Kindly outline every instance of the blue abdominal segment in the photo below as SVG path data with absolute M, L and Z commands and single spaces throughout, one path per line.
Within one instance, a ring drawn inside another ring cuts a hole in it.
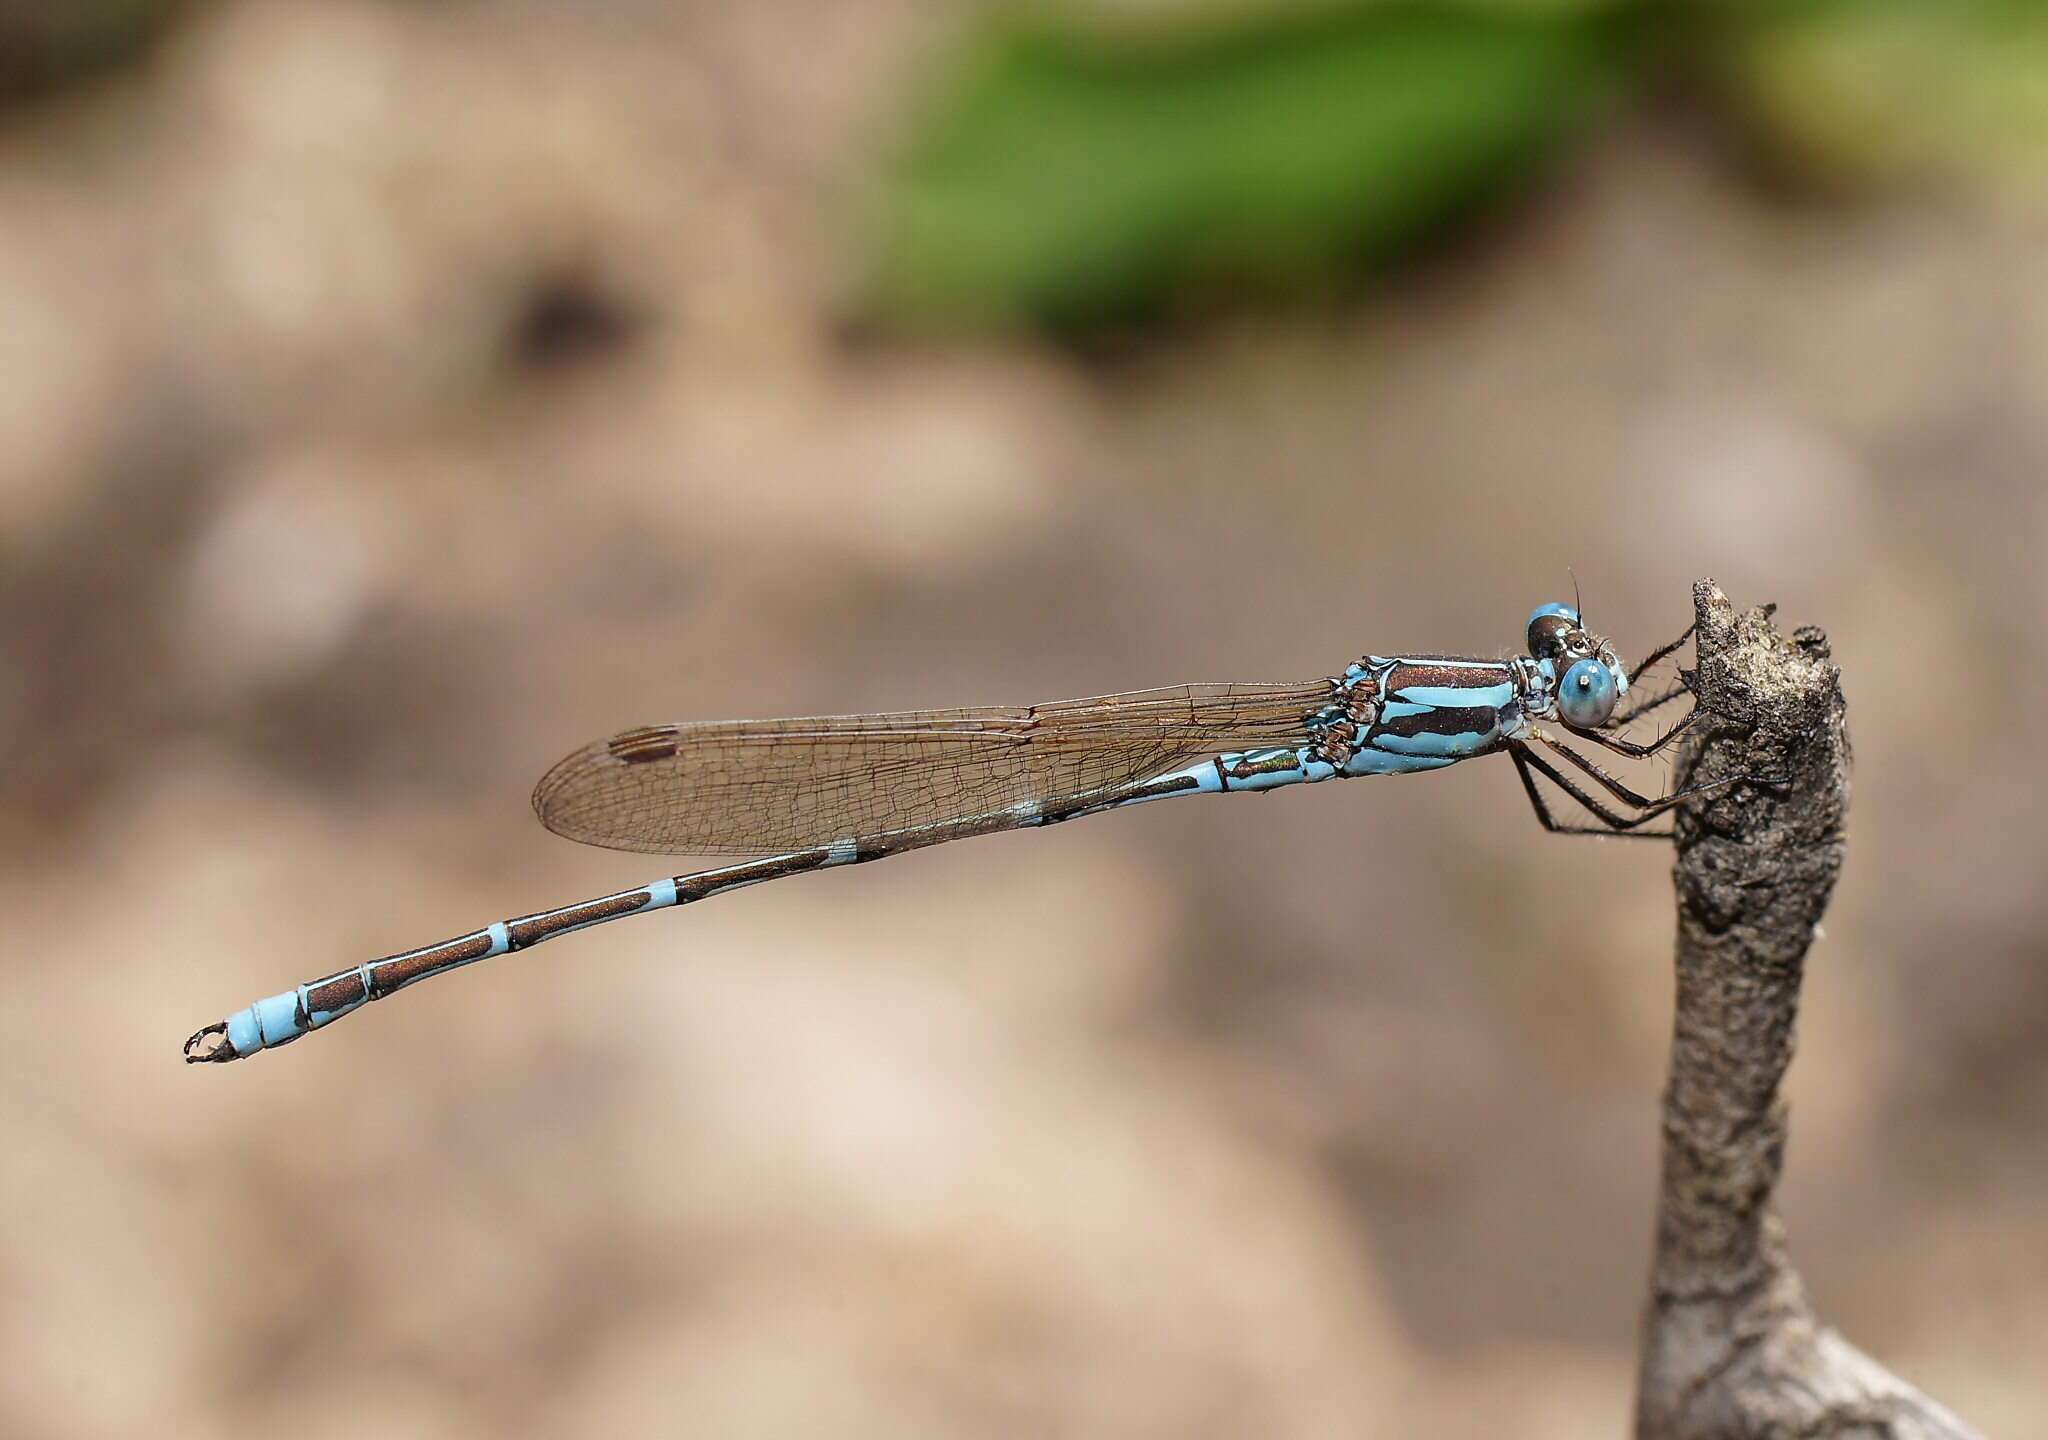
M 1156 778 L 1138 793 L 1103 808 L 1118 808 L 1176 794 L 1260 791 L 1288 785 L 1323 781 L 1339 773 L 1334 765 L 1316 757 L 1307 746 L 1226 753 Z
M 1437 756 L 1403 755 L 1369 746 L 1356 752 L 1343 768 L 1343 773 L 1348 777 L 1412 773 L 1445 768 L 1465 756 Z
M 228 1040 L 240 1054 L 252 1053 L 257 1049 L 279 1045 L 298 1037 L 305 1029 L 297 1019 L 301 996 L 297 989 L 263 999 L 230 1017 L 226 1023 Z

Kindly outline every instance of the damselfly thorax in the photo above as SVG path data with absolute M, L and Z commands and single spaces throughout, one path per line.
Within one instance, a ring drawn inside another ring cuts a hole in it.
M 1365 656 L 1331 678 L 1309 682 L 1197 684 L 1037 705 L 759 721 L 695 722 L 637 727 L 579 749 L 550 769 L 533 792 L 534 809 L 548 829 L 582 842 L 621 850 L 751 857 L 567 906 L 493 923 L 456 939 L 358 964 L 262 1000 L 194 1034 L 183 1047 L 187 1061 L 225 1062 L 285 1044 L 416 981 L 598 923 L 700 900 L 739 887 L 988 833 L 1043 825 L 1178 796 L 1267 790 L 1340 778 L 1425 772 L 1503 750 L 1512 758 L 1540 824 L 1556 833 L 1657 835 L 1641 826 L 1709 785 L 1646 798 L 1563 741 L 1563 733 L 1634 758 L 1657 754 L 1696 720 L 1697 708 L 1645 745 L 1615 733 L 1629 721 L 1689 693 L 1689 681 L 1620 711 L 1633 680 L 1684 644 L 1691 629 L 1628 672 L 1607 641 L 1586 631 L 1577 608 L 1555 602 L 1531 614 L 1526 654 L 1500 660 L 1424 655 Z M 1536 781 L 1544 776 L 1585 813 L 1579 823 L 1560 823 Z M 1556 762 L 1562 761 L 1617 803 L 1604 803 Z

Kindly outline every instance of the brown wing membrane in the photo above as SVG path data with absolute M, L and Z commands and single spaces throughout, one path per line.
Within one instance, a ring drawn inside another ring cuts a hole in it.
M 609 848 L 660 853 L 757 855 L 986 820 L 968 829 L 1006 829 L 1013 806 L 1079 801 L 1221 751 L 1302 743 L 1306 715 L 1331 699 L 1329 681 L 1295 684 L 1236 683 L 1184 686 L 1027 707 L 940 710 L 837 717 L 660 725 L 627 731 L 573 752 L 544 775 L 533 795 L 534 810 L 549 829 L 568 838 Z

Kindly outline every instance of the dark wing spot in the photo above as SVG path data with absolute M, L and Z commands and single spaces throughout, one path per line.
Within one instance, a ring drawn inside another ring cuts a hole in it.
M 621 733 L 607 741 L 608 752 L 616 759 L 625 763 L 643 763 L 669 758 L 676 754 L 676 730 L 669 726 L 641 727 Z

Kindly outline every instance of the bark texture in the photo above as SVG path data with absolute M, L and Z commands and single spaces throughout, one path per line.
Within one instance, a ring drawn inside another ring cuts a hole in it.
M 1670 1076 L 1663 1107 L 1663 1170 L 1651 1298 L 1640 1370 L 1636 1429 L 1639 1440 L 1975 1437 L 1976 1432 L 1819 1323 L 1790 1260 L 1772 1198 L 1783 1164 L 1787 1117 L 1778 1086 L 1791 1057 L 1803 963 L 1842 864 L 1850 757 L 1843 697 L 1824 633 L 1810 627 L 1782 637 L 1765 609 L 1739 614 L 1711 579 L 1695 585 L 1700 702 L 1713 714 L 1685 744 L 1676 775 L 1682 785 L 1747 774 L 1781 778 L 1782 786 L 1737 785 L 1684 809 L 1677 822 L 1677 1004 Z

